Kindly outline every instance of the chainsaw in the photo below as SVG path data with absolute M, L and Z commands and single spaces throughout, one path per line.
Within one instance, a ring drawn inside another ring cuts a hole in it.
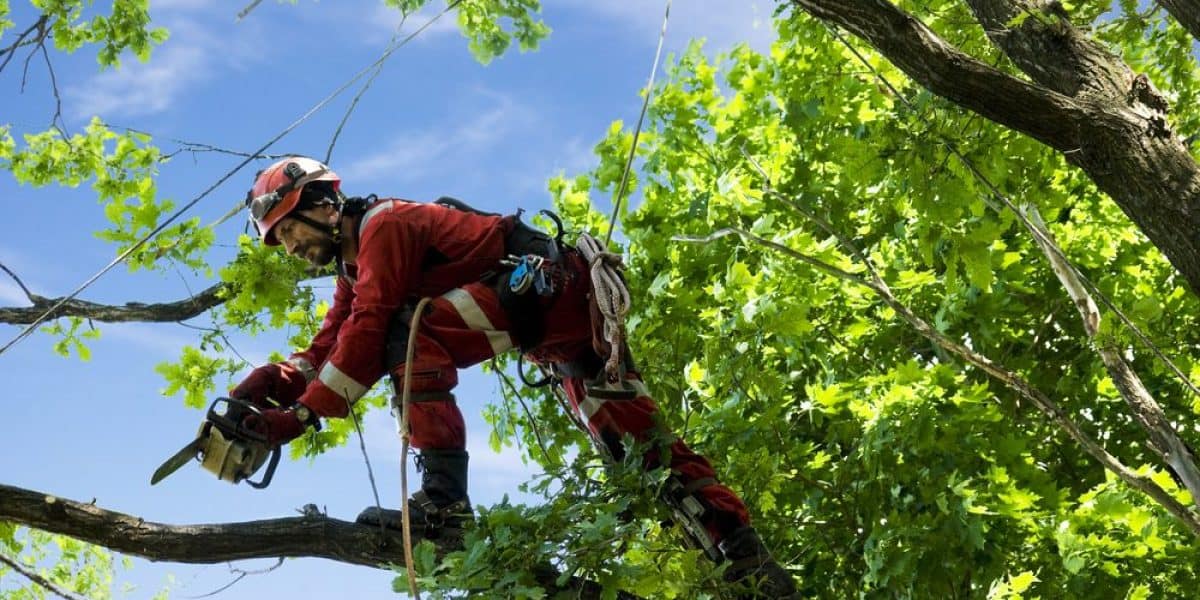
M 197 459 L 204 469 L 214 474 L 221 480 L 236 484 L 242 481 L 257 489 L 266 488 L 271 481 L 280 458 L 281 449 L 278 445 L 272 448 L 268 445 L 266 436 L 244 426 L 243 422 L 249 414 L 261 415 L 260 409 L 246 400 L 222 397 L 217 399 L 211 404 L 194 441 L 188 444 L 161 465 L 151 476 L 152 486 L 173 473 L 192 460 Z M 262 467 L 265 462 L 268 467 L 258 482 L 248 479 Z

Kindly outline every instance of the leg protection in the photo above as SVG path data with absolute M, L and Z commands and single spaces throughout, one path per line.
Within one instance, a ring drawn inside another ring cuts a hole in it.
M 711 508 L 703 497 L 696 495 L 696 491 L 703 487 L 717 484 L 716 480 L 712 478 L 700 479 L 684 484 L 677 475 L 671 475 L 666 481 L 662 494 L 663 500 L 671 510 L 675 521 L 694 545 L 705 553 L 713 562 L 720 562 L 722 555 L 706 526 L 706 522 L 711 520 Z
M 787 599 L 799 598 L 794 579 L 772 557 L 753 527 L 747 526 L 734 531 L 720 543 L 720 549 L 724 556 L 730 563 L 724 575 L 725 580 L 732 582 L 736 581 L 745 583 L 749 591 L 741 598 L 752 599 L 758 598 Z
M 675 438 L 666 449 L 648 451 L 642 460 L 648 469 L 666 465 L 673 473 L 668 479 L 661 497 L 692 542 L 714 560 L 721 559 L 717 544 L 727 533 L 749 524 L 748 511 L 738 496 L 717 481 L 715 472 L 708 460 L 694 452 L 680 439 Z M 626 452 L 620 440 L 628 433 L 641 442 L 660 436 L 673 437 L 661 425 L 655 405 L 636 371 L 628 370 L 623 382 L 608 382 L 602 372 L 590 380 L 568 376 L 562 381 L 568 397 L 576 409 L 585 419 L 593 439 L 603 454 L 620 461 Z

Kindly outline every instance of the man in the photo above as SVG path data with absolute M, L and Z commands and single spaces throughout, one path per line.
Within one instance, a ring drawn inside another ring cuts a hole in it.
M 536 363 L 553 368 L 574 408 L 585 417 L 591 434 L 612 457 L 623 456 L 622 436 L 628 434 L 639 440 L 660 439 L 666 433 L 658 422 L 655 404 L 627 358 L 622 377 L 612 378 L 604 371 L 603 342 L 594 333 L 596 309 L 589 266 L 577 251 L 522 224 L 518 218 L 479 213 L 463 205 L 351 198 L 341 194 L 339 176 L 315 160 L 295 156 L 278 161 L 259 173 L 247 198 L 252 219 L 265 245 L 282 245 L 288 253 L 321 267 L 336 262 L 338 275 L 334 301 L 310 347 L 283 362 L 256 368 L 231 394 L 268 407 L 271 398 L 281 406 L 265 410 L 251 423 L 274 445 L 290 442 L 321 417 L 345 417 L 353 403 L 386 373 L 401 393 L 410 323 L 419 298 L 433 298 L 419 321 L 411 375 L 410 439 L 422 468 L 422 487 L 410 501 L 411 522 L 430 527 L 458 528 L 470 517 L 464 420 L 452 393 L 459 368 L 473 365 L 517 347 Z M 771 558 L 749 521 L 748 511 L 738 496 L 717 481 L 710 463 L 671 435 L 666 461 L 672 472 L 663 494 L 686 533 L 716 561 L 730 561 L 726 578 L 753 582 L 763 597 L 784 598 L 796 593 L 791 577 Z M 359 516 L 359 522 L 397 526 L 400 511 L 369 509 Z M 653 449 L 643 457 L 647 467 L 662 466 L 662 453 Z

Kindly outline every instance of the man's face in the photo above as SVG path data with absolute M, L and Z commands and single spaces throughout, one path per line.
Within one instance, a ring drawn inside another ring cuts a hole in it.
M 330 264 L 341 249 L 333 241 L 328 234 L 315 228 L 304 222 L 288 216 L 278 222 L 273 232 L 289 255 L 304 259 L 314 266 L 320 267 Z M 336 217 L 336 210 L 328 206 L 320 206 L 297 212 L 316 222 L 331 224 Z

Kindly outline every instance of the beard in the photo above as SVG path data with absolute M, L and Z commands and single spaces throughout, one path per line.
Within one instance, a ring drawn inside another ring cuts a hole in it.
M 339 250 L 339 246 L 333 242 L 331 238 L 326 238 L 319 240 L 310 242 L 303 245 L 295 253 L 316 267 L 323 267 L 333 262 Z

